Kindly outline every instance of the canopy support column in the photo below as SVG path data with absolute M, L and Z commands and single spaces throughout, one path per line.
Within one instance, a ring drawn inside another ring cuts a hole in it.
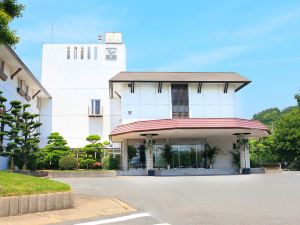
M 147 170 L 153 170 L 153 135 L 147 135 L 145 136 L 146 146 L 146 166 Z
M 122 150 L 121 154 L 122 158 L 122 170 L 127 171 L 128 169 L 128 143 L 126 138 L 122 143 Z
M 240 151 L 240 168 L 244 174 L 250 174 L 250 160 L 249 145 L 249 141 L 247 137 L 245 136 L 248 134 L 239 134 L 237 137 L 238 144 Z

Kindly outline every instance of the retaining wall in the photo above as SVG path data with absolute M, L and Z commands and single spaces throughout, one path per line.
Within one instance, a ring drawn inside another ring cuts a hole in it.
M 48 173 L 48 177 L 54 178 L 58 178 L 79 177 L 111 177 L 116 176 L 116 171 L 73 171 L 75 172 L 69 171 L 64 172 L 54 171 L 49 171 Z
M 261 167 L 257 168 L 250 168 L 250 170 L 251 174 L 262 174 L 266 173 L 266 169 L 264 167 Z
M 71 192 L 59 192 L 55 193 L 42 194 L 32 195 L 15 196 L 5 197 L 0 197 L 0 217 L 3 217 L 19 215 L 30 213 L 65 209 L 74 208 L 74 194 Z

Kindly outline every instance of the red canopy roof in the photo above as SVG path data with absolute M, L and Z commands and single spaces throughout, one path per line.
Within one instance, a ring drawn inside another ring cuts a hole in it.
M 167 119 L 153 120 L 139 121 L 127 124 L 121 125 L 117 127 L 112 131 L 110 135 L 113 136 L 129 133 L 136 132 L 145 132 L 162 130 L 181 129 L 250 129 L 263 130 L 270 133 L 269 129 L 259 121 L 255 120 L 251 120 L 234 118 L 187 118 L 185 119 Z

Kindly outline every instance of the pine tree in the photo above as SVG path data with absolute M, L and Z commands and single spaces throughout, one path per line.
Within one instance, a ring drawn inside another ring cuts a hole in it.
M 35 154 L 39 149 L 38 145 L 39 143 L 39 137 L 40 133 L 36 132 L 36 129 L 42 125 L 41 123 L 37 121 L 38 114 L 30 114 L 27 110 L 30 106 L 30 104 L 21 105 L 21 102 L 13 101 L 10 103 L 12 108 L 9 116 L 6 116 L 7 120 L 7 123 L 9 127 L 9 131 L 7 132 L 8 138 L 10 141 L 7 145 L 6 150 L 12 157 L 16 157 L 20 160 L 23 165 L 23 169 L 27 169 L 28 162 L 31 156 Z
M 70 148 L 67 144 L 67 141 L 61 136 L 59 132 L 52 132 L 48 137 L 48 141 L 47 145 L 43 148 L 41 152 L 41 156 L 43 159 L 47 168 L 56 169 L 60 168 L 59 167 L 59 161 L 62 157 L 70 154 L 71 153 Z

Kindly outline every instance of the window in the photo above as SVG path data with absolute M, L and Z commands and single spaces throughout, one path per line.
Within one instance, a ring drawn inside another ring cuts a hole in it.
M 84 47 L 81 47 L 81 57 L 80 55 L 81 60 L 84 59 Z
M 77 47 L 74 47 L 74 59 L 77 59 Z
M 188 90 L 188 85 L 186 84 L 172 84 L 171 88 L 172 102 L 172 117 L 175 118 L 188 118 L 189 116 L 189 109 Z
M 25 92 L 27 96 L 29 93 L 29 87 L 30 86 L 26 85 L 26 91 Z
M 101 109 L 101 100 L 99 99 L 93 99 L 92 98 L 91 103 L 89 110 L 89 115 L 92 116 L 102 116 Z
M 67 47 L 67 59 L 70 59 L 70 47 Z
M 97 47 L 94 47 L 94 58 L 96 61 L 97 57 Z
M 91 54 L 90 50 L 91 50 L 89 46 L 88 48 L 87 55 L 87 59 L 90 59 L 90 52 Z

